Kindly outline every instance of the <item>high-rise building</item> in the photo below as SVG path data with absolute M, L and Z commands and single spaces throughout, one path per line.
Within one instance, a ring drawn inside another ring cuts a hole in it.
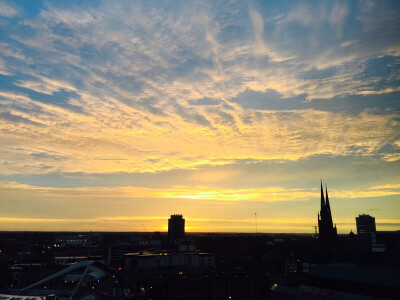
M 371 249 L 374 244 L 376 244 L 376 227 L 375 218 L 369 215 L 363 214 L 356 217 L 357 237 L 358 242 L 359 246 L 364 248 Z
M 373 232 L 376 232 L 376 227 L 375 218 L 369 215 L 363 214 L 356 217 L 357 235 L 369 234 Z
M 170 219 L 168 221 L 168 241 L 173 244 L 174 244 L 178 241 L 183 239 L 185 236 L 185 220 L 182 215 L 174 214 L 175 215 L 171 215 Z
M 328 194 L 327 187 L 326 188 L 326 199 L 325 201 L 324 194 L 322 185 L 322 181 L 321 183 L 321 209 L 319 214 L 318 215 L 319 238 L 321 241 L 330 243 L 335 241 L 336 239 L 337 241 L 337 231 L 336 226 L 337 225 L 333 226 L 333 223 L 331 211 Z

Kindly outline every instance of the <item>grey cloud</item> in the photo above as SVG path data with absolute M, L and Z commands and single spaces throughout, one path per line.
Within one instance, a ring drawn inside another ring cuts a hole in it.
M 221 100 L 217 99 L 210 98 L 206 97 L 203 98 L 195 100 L 188 100 L 188 102 L 190 105 L 201 106 L 212 106 L 221 104 Z
M 354 80 L 358 80 L 362 82 L 360 89 L 365 90 L 383 90 L 389 88 L 396 88 L 400 86 L 400 58 L 395 56 L 380 56 L 382 57 L 373 58 L 367 61 L 366 65 L 364 70 L 354 76 Z
M 230 113 L 215 109 L 209 109 L 208 111 L 214 115 L 214 119 L 213 117 L 214 122 L 225 125 L 230 126 L 236 128 L 236 121 L 235 119 Z
M 13 123 L 23 123 L 28 125 L 32 125 L 40 127 L 44 127 L 46 126 L 42 124 L 28 119 L 17 115 L 15 115 L 9 112 L 1 112 L 0 115 L 0 119 L 3 119 Z
M 347 95 L 330 99 L 315 99 L 305 104 L 305 107 L 325 111 L 337 112 L 351 114 L 358 114 L 366 110 L 374 113 L 381 114 L 400 112 L 400 92 L 394 92 L 380 95 Z
M 212 128 L 212 125 L 209 120 L 202 115 L 195 113 L 194 114 L 190 114 L 185 116 L 184 118 L 189 122 L 193 122 L 208 127 Z M 194 121 L 191 121 L 192 120 Z
M 264 92 L 253 91 L 248 89 L 236 97 L 231 99 L 230 101 L 238 104 L 244 108 L 248 109 L 265 110 L 297 110 L 310 109 L 333 112 L 351 114 L 358 114 L 366 110 L 376 113 L 384 113 L 400 111 L 400 92 L 395 92 L 377 95 L 346 95 L 338 96 L 328 99 L 320 99 L 306 100 L 306 95 L 299 95 L 295 97 L 287 98 L 283 98 L 281 94 L 274 90 L 268 90 Z M 248 117 L 246 123 L 251 121 Z
M 176 103 L 172 106 L 174 106 L 175 111 L 181 118 L 187 122 L 192 123 L 198 124 L 204 126 L 211 128 L 213 128 L 213 127 L 210 121 L 204 116 L 196 112 L 194 112 Z
M 400 57 L 386 55 L 384 56 L 373 58 L 367 61 L 365 70 L 361 73 L 356 75 L 354 79 L 365 79 L 373 77 L 379 77 L 390 78 L 400 80 Z
M 371 186 L 383 185 L 389 182 L 397 182 L 400 178 L 400 161 L 392 162 L 383 161 L 376 157 L 363 157 L 316 155 L 295 161 L 279 160 L 236 160 L 230 164 L 217 166 L 202 166 L 192 170 L 176 169 L 154 173 L 135 173 L 119 172 L 102 174 L 98 173 L 64 173 L 30 174 L 0 175 L 1 180 L 14 180 L 24 184 L 43 186 L 66 187 L 81 187 L 86 186 L 90 187 L 101 186 L 107 187 L 118 186 L 139 186 L 157 188 L 166 188 L 181 185 L 199 185 L 200 180 L 206 180 L 205 175 L 210 174 L 230 174 L 217 182 L 211 181 L 201 181 L 201 185 L 228 188 L 261 188 L 267 186 L 281 186 L 287 188 L 315 188 L 321 178 L 336 189 L 351 189 L 355 178 L 357 178 L 357 188 L 367 188 Z M 299 183 L 300 177 L 304 179 Z M 247 180 L 242 180 L 244 175 Z
M 151 97 L 147 98 L 142 98 L 137 101 L 131 103 L 132 106 L 137 108 L 138 106 L 150 112 L 155 115 L 160 115 L 160 116 L 164 115 L 164 112 L 162 108 L 160 108 L 159 103 L 160 100 L 154 97 Z
M 400 20 L 399 16 L 400 12 L 400 4 L 396 1 L 366 1 L 359 3 L 360 15 L 358 18 L 362 25 L 363 33 L 364 38 L 358 46 L 362 47 L 361 49 L 377 52 L 380 50 L 394 46 L 396 42 L 400 40 Z
M 310 70 L 300 73 L 300 78 L 305 80 L 322 79 L 329 78 L 333 76 L 337 73 L 337 67 L 332 67 L 328 68 L 319 70 L 315 68 L 313 68 Z
M 223 106 L 224 109 L 230 110 L 234 110 L 234 108 L 230 105 L 226 103 L 224 103 Z
M 265 92 L 260 92 L 247 89 L 236 97 L 229 100 L 234 103 L 236 103 L 247 109 L 272 110 L 287 110 L 298 109 L 301 105 L 305 98 L 305 95 L 298 95 L 297 97 L 287 98 L 283 98 L 281 94 L 275 90 L 268 90 Z
M 60 160 L 68 158 L 69 157 L 64 156 L 51 154 L 43 152 L 34 152 L 29 155 L 35 158 L 42 159 L 49 159 Z

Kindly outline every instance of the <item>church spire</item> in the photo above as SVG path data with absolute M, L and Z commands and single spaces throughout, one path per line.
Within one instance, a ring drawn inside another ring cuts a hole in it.
M 324 198 L 324 192 L 322 183 L 321 179 L 321 209 L 318 215 L 318 219 L 319 237 L 320 240 L 326 243 L 333 243 L 337 238 L 337 231 L 336 224 L 334 227 L 333 223 L 330 205 L 327 187 L 326 185 L 326 198 Z
M 333 221 L 331 211 L 329 200 L 327 186 L 326 187 L 326 205 L 327 217 L 327 221 L 330 227 L 333 227 Z
M 328 194 L 327 186 L 325 183 L 326 187 L 326 206 L 329 213 L 330 211 L 330 206 Z

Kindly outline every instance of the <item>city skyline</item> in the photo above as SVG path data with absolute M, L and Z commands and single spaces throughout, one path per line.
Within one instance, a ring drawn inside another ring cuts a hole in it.
M 375 217 L 377 230 L 400 230 L 400 5 L 397 1 L 278 1 L 137 1 L 133 2 L 83 1 L 56 2 L 46 1 L 0 1 L 1 32 L 0 39 L 0 230 L 111 231 L 166 231 L 169 215 L 183 214 L 189 232 L 256 232 L 275 232 L 314 233 L 320 204 L 320 179 L 327 183 L 333 220 L 340 234 L 356 230 L 355 217 L 364 213 Z

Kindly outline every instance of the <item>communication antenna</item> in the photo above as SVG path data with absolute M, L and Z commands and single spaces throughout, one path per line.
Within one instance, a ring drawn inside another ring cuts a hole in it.
M 255 218 L 256 232 L 256 236 L 258 232 L 258 225 L 257 218 L 257 214 L 255 211 L 254 216 L 255 214 Z
M 144 223 L 142 223 L 145 233 L 147 232 L 146 228 Z

